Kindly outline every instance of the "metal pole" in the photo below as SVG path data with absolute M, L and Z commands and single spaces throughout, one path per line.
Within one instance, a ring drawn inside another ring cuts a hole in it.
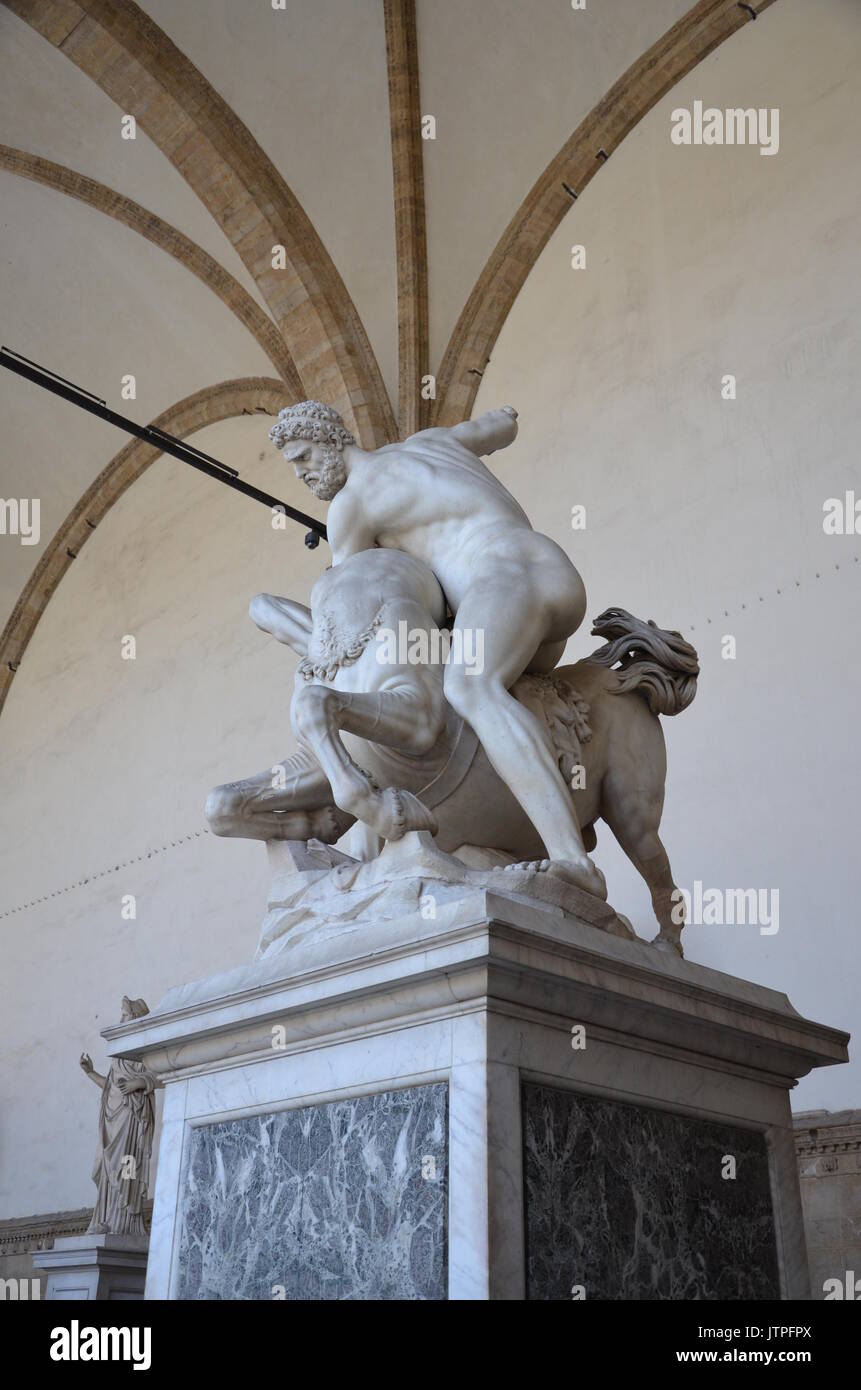
M 324 524 L 267 493 L 241 480 L 235 470 L 156 426 L 142 426 L 112 410 L 101 400 L 83 388 L 78 387 L 3 345 L 0 349 L 0 365 L 114 426 L 142 440 L 270 508 L 277 508 L 290 518 L 310 528 L 305 537 L 306 547 L 316 548 L 320 538 L 327 539 L 327 532 Z

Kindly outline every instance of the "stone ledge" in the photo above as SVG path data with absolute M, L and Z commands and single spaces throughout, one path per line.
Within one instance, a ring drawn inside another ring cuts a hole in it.
M 283 1051 L 297 1051 L 342 1039 L 354 1032 L 379 1033 L 414 1022 L 472 1012 L 527 1016 L 537 1014 L 567 1032 L 574 1020 L 631 1045 L 685 1058 L 699 1057 L 786 1088 L 814 1067 L 846 1061 L 848 1035 L 799 1016 L 785 994 L 703 967 L 642 942 L 617 938 L 555 909 L 479 889 L 459 901 L 443 920 L 390 922 L 346 930 L 315 948 L 312 941 L 293 957 L 288 953 L 171 990 L 151 1015 L 103 1031 L 111 1056 L 142 1057 L 156 1074 L 171 1078 L 272 1057 L 272 1026 L 283 1026 Z
M 84 1269 L 89 1267 L 146 1270 L 149 1238 L 144 1236 L 86 1233 L 82 1235 L 57 1238 L 52 1249 L 36 1252 L 33 1256 L 34 1266 L 40 1270 Z
M 0 1221 L 0 1258 L 18 1254 L 26 1254 L 51 1248 L 57 1240 L 72 1238 L 82 1238 L 86 1233 L 93 1214 L 93 1207 L 12 1218 Z M 143 1205 L 147 1225 L 151 1219 L 153 1203 L 151 1199 Z

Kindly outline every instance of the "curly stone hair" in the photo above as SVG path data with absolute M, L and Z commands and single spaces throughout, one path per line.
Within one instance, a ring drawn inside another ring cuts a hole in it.
M 300 439 L 320 444 L 333 446 L 340 450 L 346 445 L 356 443 L 355 438 L 346 428 L 340 414 L 330 406 L 317 401 L 306 401 L 283 408 L 279 413 L 276 424 L 269 431 L 269 439 L 280 451 L 292 440 Z

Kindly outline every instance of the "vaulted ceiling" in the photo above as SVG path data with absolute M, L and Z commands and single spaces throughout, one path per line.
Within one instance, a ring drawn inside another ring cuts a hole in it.
M 365 446 L 372 447 L 432 424 L 469 417 L 484 367 L 515 298 L 553 231 L 634 124 L 693 66 L 769 6 L 774 0 L 587 0 L 585 10 L 551 0 L 181 0 L 5 0 L 0 12 L 0 193 L 3 271 L 0 313 L 3 343 L 103 396 L 112 408 L 185 437 L 217 420 L 252 412 L 272 413 L 301 396 L 325 399 L 340 410 Z M 37 546 L 0 544 L 0 611 L 10 615 L 0 642 L 0 707 L 49 596 L 111 505 L 158 454 L 5 372 L 0 372 L 3 448 L 0 497 L 40 497 L 43 533 Z M 136 398 L 121 399 L 121 377 L 135 376 Z M 435 398 L 421 386 L 433 375 Z

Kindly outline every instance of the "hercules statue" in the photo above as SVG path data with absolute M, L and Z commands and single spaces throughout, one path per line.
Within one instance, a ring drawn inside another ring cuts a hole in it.
M 509 406 L 451 428 L 432 428 L 370 452 L 359 447 L 336 411 L 323 403 L 308 401 L 283 409 L 269 436 L 315 496 L 331 503 L 326 524 L 335 566 L 374 546 L 400 551 L 424 563 L 437 579 L 454 617 L 454 636 L 483 632 L 484 658 L 482 670 L 451 664 L 445 669 L 444 690 L 449 704 L 472 727 L 496 773 L 519 802 L 547 849 L 548 871 L 601 898 L 607 898 L 603 875 L 586 853 L 571 794 L 562 777 L 551 741 L 536 716 L 509 692 L 524 673 L 547 674 L 556 666 L 568 638 L 580 626 L 586 610 L 585 590 L 578 571 L 555 541 L 534 531 L 519 504 L 484 464 L 481 458 L 509 445 L 517 434 L 517 412 Z

